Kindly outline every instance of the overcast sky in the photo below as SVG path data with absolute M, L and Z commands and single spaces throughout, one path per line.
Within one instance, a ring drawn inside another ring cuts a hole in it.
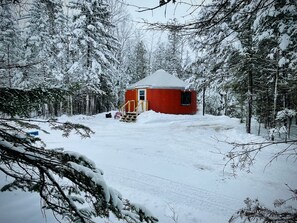
M 144 19 L 148 21 L 149 23 L 153 23 L 157 22 L 166 23 L 175 18 L 180 23 L 191 20 L 194 18 L 190 15 L 193 9 L 188 6 L 184 4 L 180 4 L 176 3 L 177 4 L 170 3 L 165 6 L 156 9 L 143 12 L 139 12 L 140 8 L 138 7 L 149 8 L 155 7 L 159 5 L 159 0 L 125 0 L 126 3 L 129 4 L 128 9 L 131 14 L 133 21 L 140 22 Z M 140 38 L 144 38 L 148 44 L 148 47 L 151 47 L 158 43 L 161 40 L 166 42 L 167 38 L 167 33 L 160 31 L 150 31 L 143 29 L 143 36 L 140 36 Z M 202 0 L 184 0 L 184 2 L 199 2 Z M 141 27 L 145 27 L 143 24 L 139 23 L 138 26 Z M 193 15 L 198 15 L 196 11 Z M 196 55 L 191 55 L 194 57 Z

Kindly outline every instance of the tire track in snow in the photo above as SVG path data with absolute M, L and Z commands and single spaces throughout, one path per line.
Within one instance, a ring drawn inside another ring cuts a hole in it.
M 113 176 L 109 180 L 115 181 L 123 186 L 127 187 L 158 197 L 162 196 L 163 200 L 172 203 L 185 206 L 193 209 L 197 211 L 209 212 L 213 215 L 224 216 L 230 216 L 236 212 L 239 209 L 237 208 L 242 206 L 242 201 L 239 201 L 234 198 L 218 193 L 212 192 L 205 189 L 200 188 L 192 186 L 166 179 L 156 176 L 142 173 L 134 170 L 130 170 L 119 168 L 112 167 L 111 169 L 109 166 L 109 176 Z

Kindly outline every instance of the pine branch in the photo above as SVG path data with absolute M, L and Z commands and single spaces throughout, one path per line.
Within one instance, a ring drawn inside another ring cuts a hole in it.
M 66 217 L 70 222 L 76 222 L 93 223 L 92 217 L 108 218 L 111 212 L 120 219 L 122 219 L 129 223 L 139 223 L 143 221 L 153 223 L 159 221 L 152 216 L 149 216 L 129 202 L 123 200 L 121 196 L 107 185 L 103 178 L 103 172 L 97 168 L 93 162 L 82 155 L 70 152 L 66 152 L 61 149 L 46 149 L 42 147 L 38 147 L 35 143 L 34 137 L 30 137 L 22 130 L 9 123 L 17 122 L 17 118 L 2 120 L 6 129 L 0 128 L 0 171 L 13 178 L 14 181 L 2 187 L 1 191 L 9 191 L 18 189 L 31 192 L 38 192 L 44 203 L 43 208 L 52 210 L 56 214 Z M 41 120 L 22 119 L 22 122 L 28 122 L 47 123 L 54 124 L 54 128 L 64 131 L 67 136 L 73 128 L 77 133 L 87 132 L 81 135 L 88 137 L 92 131 L 88 128 L 83 126 L 70 123 L 59 123 L 55 120 L 49 120 L 45 121 Z M 80 204 L 88 204 L 91 209 L 80 208 Z
M 41 63 L 45 61 L 46 60 L 41 60 L 43 61 L 38 61 L 30 63 L 22 64 L 16 64 L 18 63 L 12 64 L 1 64 L 0 62 L 0 69 L 5 69 L 3 70 L 9 69 L 13 69 L 28 68 L 36 65 Z
M 230 218 L 228 222 L 231 223 L 236 222 L 240 219 L 244 222 L 248 221 L 249 222 L 260 222 L 267 223 L 271 222 L 280 223 L 295 223 L 297 220 L 297 214 L 296 209 L 292 209 L 291 211 L 281 211 L 271 210 L 260 204 L 260 202 L 256 199 L 257 200 L 252 200 L 248 197 L 245 201 L 246 207 L 240 210 Z
M 28 90 L 18 89 L 14 88 L 2 87 L 0 90 L 0 112 L 13 116 L 19 115 L 20 116 L 29 116 L 29 113 L 35 109 L 36 111 L 40 105 L 45 104 L 51 102 L 59 101 L 63 101 L 65 96 L 71 92 L 67 89 L 57 88 L 41 88 L 41 87 Z

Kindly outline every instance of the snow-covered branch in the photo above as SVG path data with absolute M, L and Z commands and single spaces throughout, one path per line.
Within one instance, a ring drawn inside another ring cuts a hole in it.
M 118 218 L 130 223 L 148 222 L 153 223 L 159 221 L 147 211 L 122 198 L 121 194 L 107 185 L 103 177 L 103 171 L 97 168 L 94 162 L 82 155 L 77 153 L 64 151 L 63 149 L 48 149 L 41 139 L 36 136 L 32 136 L 28 134 L 28 130 L 33 128 L 48 133 L 40 127 L 39 124 L 48 124 L 52 129 L 62 131 L 64 136 L 68 136 L 73 131 L 83 137 L 89 137 L 93 132 L 91 129 L 85 126 L 68 122 L 63 123 L 55 119 L 46 120 L 10 117 L 7 114 L 0 118 L 0 171 L 9 176 L 12 181 L 2 187 L 1 191 L 8 191 L 20 189 L 27 192 L 37 192 L 42 199 L 43 207 L 41 208 L 50 210 L 71 222 L 77 222 L 92 223 L 96 217 L 104 218 L 108 218 L 111 213 Z M 14 93 L 19 94 L 19 91 L 10 91 L 13 96 Z M 9 108 L 14 110 L 14 106 Z M 15 114 L 19 113 L 15 110 Z
M 107 185 L 103 177 L 103 172 L 97 168 L 93 162 L 84 156 L 76 153 L 63 151 L 62 149 L 46 149 L 35 144 L 36 140 L 32 137 L 26 135 L 19 130 L 17 135 L 12 131 L 15 127 L 8 129 L 9 125 L 5 125 L 7 129 L 0 131 L 0 171 L 11 177 L 14 181 L 4 186 L 1 190 L 4 191 L 19 189 L 30 192 L 38 192 L 43 200 L 44 205 L 43 208 L 51 210 L 72 222 L 77 222 L 92 223 L 94 217 L 108 218 L 111 212 L 117 217 L 131 223 L 146 222 L 155 222 L 158 220 L 143 209 L 123 199 L 118 192 Z
M 238 170 L 245 170 L 250 173 L 250 169 L 253 165 L 258 154 L 265 149 L 269 149 L 274 145 L 283 145 L 280 150 L 274 153 L 271 157 L 270 161 L 266 165 L 266 167 L 278 158 L 285 156 L 285 157 L 290 158 L 297 160 L 297 140 L 289 140 L 285 141 L 275 141 L 253 142 L 244 143 L 232 142 L 227 142 L 234 147 L 227 153 L 223 154 L 226 161 L 224 169 L 230 166 L 235 176 Z

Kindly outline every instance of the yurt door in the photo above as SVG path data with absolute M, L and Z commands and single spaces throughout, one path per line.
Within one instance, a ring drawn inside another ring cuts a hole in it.
M 136 111 L 140 112 L 147 111 L 147 101 L 146 96 L 147 98 L 146 92 L 147 94 L 146 89 L 138 89 L 138 100 L 137 104 L 138 106 L 138 110 Z

